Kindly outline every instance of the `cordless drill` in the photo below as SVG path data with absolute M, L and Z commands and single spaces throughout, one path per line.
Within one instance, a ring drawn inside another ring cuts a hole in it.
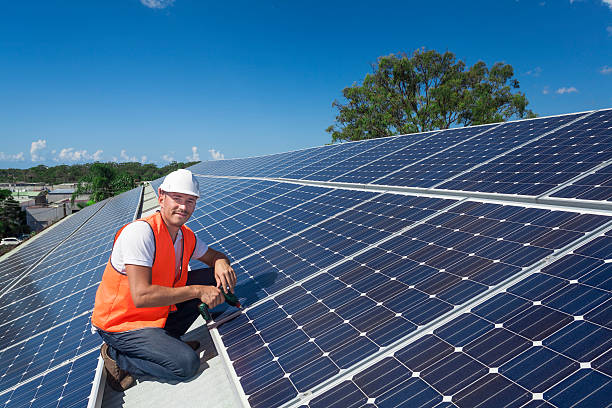
M 223 290 L 222 292 L 225 298 L 225 302 L 231 306 L 239 308 L 241 307 L 239 300 L 236 295 L 228 291 L 226 294 Z M 207 303 L 201 303 L 199 306 L 199 310 L 200 314 L 208 324 L 212 320 Z

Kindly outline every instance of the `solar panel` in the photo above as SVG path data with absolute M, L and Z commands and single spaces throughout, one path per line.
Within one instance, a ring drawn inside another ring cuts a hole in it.
M 335 160 L 332 164 L 326 163 L 327 167 L 311 173 L 302 179 L 309 180 L 324 180 L 322 181 L 332 180 L 344 174 L 359 168 L 379 159 L 420 141 L 435 135 L 438 132 L 428 132 L 419 134 L 375 139 L 371 141 L 363 143 L 363 152 L 358 154 L 354 151 L 350 151 L 354 155 L 344 160 L 339 161 Z M 374 142 L 379 141 L 379 143 Z
M 532 139 L 548 132 L 576 118 L 578 115 L 567 115 L 559 117 L 540 119 L 504 124 L 481 133 L 458 144 L 433 155 L 421 161 L 403 168 L 399 172 L 391 174 L 374 181 L 374 184 L 411 186 L 418 187 L 431 187 L 455 176 L 471 168 L 489 160 Z M 448 130 L 443 133 L 457 133 L 471 129 L 478 130 L 478 126 L 475 128 Z M 443 185 L 439 188 L 447 188 Z
M 437 187 L 440 188 L 528 195 L 540 195 L 612 158 L 612 127 L 611 123 L 612 111 L 609 110 L 590 114 L 564 127 L 545 134 L 536 140 L 509 153 L 504 154 L 497 158 Z M 576 115 L 569 115 L 568 119 L 576 118 Z M 565 116 L 556 119 L 561 121 Z
M 476 135 L 485 133 L 495 126 L 487 125 L 469 128 L 453 129 L 434 134 L 418 143 L 411 144 L 402 149 L 395 152 L 390 155 L 384 156 L 369 164 L 346 174 L 332 181 L 366 182 L 370 183 L 388 185 L 421 185 L 421 182 L 411 181 L 408 168 L 412 166 L 425 166 L 424 162 L 431 156 L 443 152 L 469 140 Z M 442 164 L 437 162 L 438 167 Z M 427 174 L 422 172 L 421 176 Z
M 583 200 L 601 200 L 610 201 L 612 198 L 612 165 L 606 164 L 603 168 L 599 169 L 584 177 L 580 177 L 569 185 L 564 187 L 553 193 L 548 194 L 552 197 L 571 198 Z
M 606 406 L 611 376 L 610 295 L 611 221 L 608 201 L 612 110 L 601 111 L 337 144 L 265 156 L 200 163 L 191 168 L 199 179 L 201 197 L 188 224 L 207 244 L 228 254 L 238 275 L 236 291 L 246 309 L 218 308 L 212 312 L 216 320 L 212 333 L 245 402 L 253 407 L 546 406 Z M 45 255 L 31 251 L 34 267 L 14 261 L 16 272 L 2 282 L 0 315 L 0 401 L 6 406 L 86 406 L 101 341 L 89 332 L 88 320 L 95 292 L 110 251 L 115 230 L 132 219 L 138 206 L 139 190 L 134 190 L 90 210 L 55 227 L 77 232 L 67 238 L 49 234 L 48 243 L 38 242 Z M 156 191 L 163 179 L 150 183 Z
M 368 402 L 377 407 L 440 406 L 449 405 L 463 407 L 486 406 L 581 406 L 596 407 L 609 405 L 612 371 L 609 364 L 612 335 L 610 316 L 610 259 L 602 257 L 602 247 L 611 243 L 612 236 L 608 232 L 545 267 L 483 303 L 409 344 L 392 352 L 362 371 L 354 373 L 308 402 L 309 408 L 359 406 Z M 604 253 L 609 257 L 612 253 L 608 250 Z
M 592 223 L 586 228 L 581 214 L 558 211 L 536 211 L 526 208 L 467 202 L 431 214 L 419 224 L 395 236 L 390 234 L 364 252 L 346 259 L 321 273 L 313 270 L 314 277 L 291 287 L 289 291 L 246 310 L 245 314 L 221 326 L 219 332 L 233 366 L 251 406 L 278 406 L 295 398 L 301 393 L 324 382 L 408 335 L 517 274 L 610 220 L 604 216 L 593 216 Z M 513 212 L 521 217 L 522 223 L 509 223 L 498 218 Z M 316 258 L 325 251 L 321 249 L 310 256 Z M 285 278 L 284 287 L 293 283 Z
M 0 268 L 3 272 L 0 278 L 0 293 L 4 292 L 12 284 L 29 269 L 47 254 L 69 235 L 81 226 L 87 219 L 95 214 L 105 203 L 97 203 L 83 209 L 70 217 L 64 218 L 48 230 L 43 231 L 36 239 L 27 241 L 9 253 L 7 257 L 0 261 Z
M 37 406 L 87 406 L 99 353 L 100 337 L 91 333 L 89 321 L 96 289 L 109 256 L 114 234 L 119 227 L 132 220 L 140 199 L 141 188 L 117 196 L 99 205 L 96 215 L 85 222 L 83 226 L 56 247 L 39 263 L 28 271 L 17 284 L 3 294 L 0 310 L 0 399 L 6 407 Z M 66 224 L 74 225 L 69 216 Z
M 516 380 L 500 377 L 495 369 L 462 358 L 423 374 L 436 381 L 434 388 L 402 362 L 385 358 L 386 369 L 373 368 L 368 378 L 378 384 L 378 395 L 366 392 L 356 380 L 340 381 L 350 373 L 357 373 L 367 360 L 380 359 L 388 348 L 396 348 L 408 339 L 429 339 L 423 328 L 434 327 L 467 305 L 490 296 L 509 282 L 537 270 L 585 238 L 589 239 L 611 220 L 606 214 L 584 213 L 571 208 L 540 207 L 526 202 L 521 205 L 472 199 L 467 201 L 445 200 L 442 206 L 408 222 L 395 219 L 377 220 L 380 208 L 373 204 L 380 204 L 381 197 L 399 199 L 397 194 L 362 191 L 357 206 L 345 205 L 340 212 L 319 212 L 321 219 L 300 210 L 320 203 L 316 200 L 295 204 L 295 209 L 280 212 L 295 222 L 291 229 L 267 239 L 265 231 L 259 232 L 257 225 L 266 225 L 269 219 L 262 219 L 239 230 L 211 244 L 231 253 L 239 275 L 238 293 L 246 292 L 246 312 L 218 327 L 219 340 L 250 406 L 297 406 L 305 402 L 310 406 L 351 406 L 347 401 L 354 401 L 357 406 L 450 406 L 460 399 L 460 406 L 482 403 L 475 394 L 462 386 L 470 384 L 475 389 L 504 390 L 498 394 L 501 401 L 525 403 L 542 399 L 529 393 Z M 441 188 L 468 173 L 526 149 L 546 149 L 551 142 L 558 143 L 562 135 L 585 132 L 585 113 L 462 130 L 444 131 L 425 140 L 407 143 L 399 137 L 346 150 L 333 155 L 287 174 L 287 178 L 309 180 Z M 576 176 L 566 169 L 572 166 L 559 167 L 565 178 L 538 180 L 511 181 L 522 193 L 534 195 L 565 183 Z M 539 337 L 555 329 L 556 314 L 537 314 L 512 323 L 516 329 L 544 318 Z M 409 377 L 400 384 L 415 395 L 401 393 L 382 372 L 400 370 Z M 590 290 L 565 294 L 563 298 L 585 297 L 599 303 L 610 294 Z M 398 201 L 388 212 L 405 214 L 415 209 Z M 452 374 L 466 363 L 471 367 L 465 379 Z M 335 183 L 319 193 L 322 198 L 341 190 Z M 529 359 L 512 369 L 517 372 L 536 362 Z M 593 163 L 599 165 L 606 160 L 602 153 Z M 383 228 L 372 232 L 373 224 Z M 232 224 L 231 217 L 221 222 Z M 602 139 L 595 142 L 605 147 Z M 539 354 L 530 358 L 545 358 Z

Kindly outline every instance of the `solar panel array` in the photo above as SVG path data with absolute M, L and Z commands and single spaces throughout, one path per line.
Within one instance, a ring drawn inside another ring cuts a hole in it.
M 610 405 L 610 378 L 612 374 L 612 339 L 610 335 L 612 320 L 610 249 L 612 234 L 608 232 L 461 315 L 346 379 L 310 401 L 308 407 L 331 407 L 376 406 L 380 407 L 505 406 L 605 407 Z
M 612 210 L 609 203 L 612 156 L 612 109 L 592 112 L 338 144 L 266 156 L 201 163 L 191 168 L 200 181 L 201 198 L 188 224 L 202 241 L 228 254 L 238 275 L 236 291 L 246 309 L 242 312 L 227 307 L 214 310 L 218 326 L 212 330 L 246 405 L 254 407 L 545 406 L 604 406 L 610 404 L 611 314 L 610 281 Z M 0 401 L 4 407 L 87 406 L 100 340 L 87 327 L 94 296 L 117 229 L 131 220 L 138 206 L 139 190 L 135 190 L 86 211 L 66 219 L 62 238 L 49 232 L 39 244 L 45 251 L 23 252 L 36 241 L 13 254 L 24 259 L 1 284 Z M 151 182 L 156 190 L 162 179 Z
M 2 407 L 68 407 L 87 406 L 94 378 L 101 341 L 99 336 L 91 333 L 89 319 L 97 287 L 110 254 L 114 235 L 117 229 L 132 220 L 140 199 L 141 189 L 136 189 L 85 209 L 69 217 L 55 228 L 45 233 L 39 242 L 35 242 L 30 246 L 44 248 L 47 254 L 42 261 L 29 268 L 26 263 L 18 282 L 2 294 L 0 312 L 0 402 Z M 15 258 L 22 259 L 17 251 Z M 96 216 L 88 218 L 94 211 Z
M 585 243 L 598 246 L 599 264 L 611 263 L 611 247 L 598 241 L 612 226 L 609 207 L 602 212 L 580 210 L 569 200 L 558 200 L 552 208 L 534 204 L 534 197 L 561 197 L 559 192 L 574 185 L 581 185 L 581 200 L 594 200 L 593 208 L 599 208 L 605 193 L 591 196 L 585 191 L 601 191 L 607 180 L 606 166 L 612 157 L 612 116 L 610 110 L 365 141 L 328 151 L 310 150 L 308 155 L 292 152 L 268 157 L 202 163 L 191 168 L 199 176 L 203 198 L 188 225 L 212 246 L 229 254 L 238 273 L 237 292 L 246 306 L 245 312 L 217 327 L 218 337 L 242 391 L 245 404 L 254 407 L 303 406 L 319 407 L 482 406 L 564 406 L 563 398 L 589 406 L 606 406 L 610 389 L 609 354 L 612 337 L 608 321 L 611 305 L 608 269 L 581 271 L 599 286 L 558 277 L 557 292 L 546 293 L 550 300 L 524 298 L 532 306 L 524 310 L 504 296 L 520 297 L 515 288 L 538 287 L 541 279 Z M 477 313 L 493 303 L 507 311 L 506 321 Z M 565 349 L 587 349 L 591 359 L 570 357 Z M 566 370 L 557 370 L 560 359 L 576 359 Z M 599 343 L 574 340 L 574 332 Z
M 4 292 L 12 283 L 21 276 L 68 236 L 80 227 L 83 223 L 97 212 L 103 204 L 97 203 L 83 209 L 70 217 L 64 218 L 51 228 L 43 232 L 42 234 L 20 246 L 18 251 L 13 251 L 9 252 L 7 257 L 0 261 L 0 268 L 3 272 L 0 278 L 0 293 Z

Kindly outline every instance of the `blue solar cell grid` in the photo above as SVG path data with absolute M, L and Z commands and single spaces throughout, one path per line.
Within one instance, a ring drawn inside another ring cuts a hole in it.
M 86 406 L 94 377 L 101 341 L 99 336 L 91 334 L 89 320 L 96 289 L 109 256 L 115 232 L 122 226 L 132 220 L 139 201 L 141 190 L 136 189 L 106 201 L 93 218 L 89 219 L 81 228 L 58 247 L 54 248 L 44 260 L 30 271 L 17 285 L 2 296 L 3 305 L 0 309 L 0 401 L 5 401 L 3 407 Z
M 278 177 L 293 172 L 338 152 L 342 151 L 348 147 L 352 147 L 351 144 L 339 144 L 337 145 L 325 146 L 284 153 L 252 158 L 224 160 L 203 162 L 193 166 L 190 168 L 194 173 L 202 175 L 259 177 Z
M 0 270 L 2 270 L 2 276 L 0 276 L 0 291 L 5 290 L 8 286 L 22 275 L 36 263 L 52 250 L 71 233 L 78 228 L 90 217 L 105 204 L 101 202 L 85 208 L 73 215 L 64 219 L 52 228 L 51 232 L 47 231 L 29 242 L 14 249 L 4 260 L 0 261 Z
M 247 256 L 232 264 L 239 272 L 237 291 L 250 297 L 241 302 L 246 305 L 286 287 L 363 249 L 375 242 L 409 225 L 421 217 L 431 214 L 433 210 L 424 208 L 437 204 L 444 206 L 450 204 L 451 200 L 414 199 L 406 196 L 384 195 L 354 191 L 328 189 L 327 193 L 319 197 L 308 205 L 295 208 L 290 214 L 283 214 L 286 219 L 280 218 L 266 221 L 265 225 L 276 224 L 281 228 L 292 220 L 296 222 L 299 230 L 292 231 L 295 235 L 284 234 L 288 237 L 275 243 L 259 234 L 257 239 L 252 238 L 252 230 L 241 233 L 213 245 L 226 249 L 231 245 L 241 248 Z M 269 243 L 269 247 L 255 253 L 254 245 L 263 243 Z M 423 208 L 410 208 L 411 201 L 415 205 Z M 378 212 L 376 216 L 371 215 L 373 211 Z M 408 207 L 402 209 L 402 203 Z M 347 207 L 339 206 L 344 203 Z
M 489 406 L 565 406 L 598 407 L 609 406 L 612 387 L 612 355 L 611 299 L 610 248 L 612 237 L 608 234 L 594 240 L 487 301 L 416 341 L 355 375 L 309 402 L 310 408 L 327 407 L 360 406 L 369 400 L 375 407 L 443 406 L 448 403 L 460 407 Z M 606 257 L 601 250 L 607 246 Z
M 201 239 L 210 244 L 214 243 L 226 237 L 276 215 L 277 213 L 290 209 L 293 204 L 301 202 L 304 197 L 313 198 L 298 185 L 283 183 L 259 182 L 253 182 L 248 188 L 239 189 L 218 199 L 208 201 L 204 199 L 200 200 L 188 224 Z
M 434 132 L 423 134 L 423 139 L 415 143 L 410 136 L 405 136 L 407 142 L 406 146 L 401 148 L 396 151 L 337 177 L 331 180 L 337 182 L 360 183 L 373 183 L 378 180 L 385 177 L 395 177 L 394 174 L 401 178 L 400 174 L 403 174 L 403 169 L 455 144 L 462 142 L 469 138 L 486 131 L 494 126 L 489 125 L 469 128 L 447 130 L 438 133 Z M 393 183 L 393 185 L 404 185 L 400 184 Z
M 323 170 L 328 167 L 337 163 L 342 162 L 370 149 L 374 148 L 389 141 L 389 138 L 379 138 L 356 142 L 344 143 L 343 149 L 339 149 L 334 152 L 334 154 L 328 155 L 317 161 L 314 161 L 308 165 L 290 173 L 284 175 L 283 178 L 294 179 L 299 179 L 304 178 Z
M 421 224 L 297 285 L 290 290 L 263 303 L 219 328 L 223 342 L 251 406 L 277 406 L 316 385 L 338 374 L 341 369 L 350 367 L 469 300 L 579 238 L 609 221 L 609 217 L 475 202 L 465 202 L 442 212 Z M 415 221 L 434 214 L 434 210 L 407 205 L 389 209 Z M 287 256 L 281 248 L 273 247 L 252 266 Z M 304 259 L 317 259 L 327 250 L 323 245 Z M 387 221 L 391 232 L 397 232 L 408 224 Z M 430 198 L 430 205 L 438 210 L 450 202 L 436 203 Z M 294 283 L 290 278 L 283 278 L 282 288 Z M 357 214 L 349 214 L 346 219 L 359 220 Z
M 518 146 L 555 128 L 574 119 L 577 115 L 567 115 L 561 117 L 524 121 L 500 125 L 452 147 L 405 168 L 398 172 L 375 181 L 373 184 L 410 186 L 415 187 L 431 187 L 459 174 L 496 156 Z M 444 132 L 456 132 L 465 131 L 463 128 Z M 443 185 L 439 188 L 450 188 Z M 476 130 L 477 128 L 466 128 Z
M 259 170 L 257 174 L 260 176 L 271 177 L 282 177 L 293 172 L 336 153 L 345 150 L 349 145 L 347 144 L 339 144 L 335 145 L 325 146 L 294 152 L 284 160 L 269 160 L 267 166 Z
M 267 165 L 258 170 L 257 175 L 263 177 L 268 177 L 273 178 L 282 177 L 318 161 L 323 160 L 327 157 L 342 151 L 349 147 L 348 143 L 323 146 L 292 152 L 287 156 L 286 160 L 268 160 Z
M 612 128 L 611 124 L 612 110 L 594 113 L 577 121 L 573 124 L 555 131 L 510 153 L 504 155 L 461 176 L 442 184 L 439 188 L 512 194 L 539 195 L 544 193 L 612 158 Z M 561 120 L 565 117 L 551 118 Z M 570 115 L 569 120 L 577 116 Z
M 603 200 L 608 201 L 612 200 L 612 165 L 608 165 L 603 168 L 587 176 L 575 181 L 570 185 L 550 195 L 551 197 L 572 198 L 586 200 Z
M 417 134 L 377 139 L 363 143 L 362 150 L 364 151 L 341 161 L 336 161 L 327 167 L 302 178 L 306 180 L 320 180 L 324 181 L 333 180 L 340 176 L 360 168 L 374 161 L 389 155 L 418 142 L 427 139 L 438 132 L 426 132 Z M 375 143 L 378 139 L 379 143 Z

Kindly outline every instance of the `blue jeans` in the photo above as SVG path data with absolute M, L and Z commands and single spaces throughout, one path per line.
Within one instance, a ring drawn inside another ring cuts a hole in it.
M 170 313 L 164 328 L 146 328 L 121 332 L 109 332 L 97 330 L 104 342 L 109 345 L 109 356 L 115 360 L 120 368 L 127 371 L 139 380 L 152 379 L 164 382 L 174 383 L 188 380 L 196 374 L 200 365 L 199 355 L 188 345 L 179 339 L 184 334 L 199 315 L 198 307 L 200 299 L 193 299 L 176 305 L 177 311 Z M 199 284 L 204 285 L 216 285 L 213 268 L 208 268 L 189 271 L 187 285 Z

